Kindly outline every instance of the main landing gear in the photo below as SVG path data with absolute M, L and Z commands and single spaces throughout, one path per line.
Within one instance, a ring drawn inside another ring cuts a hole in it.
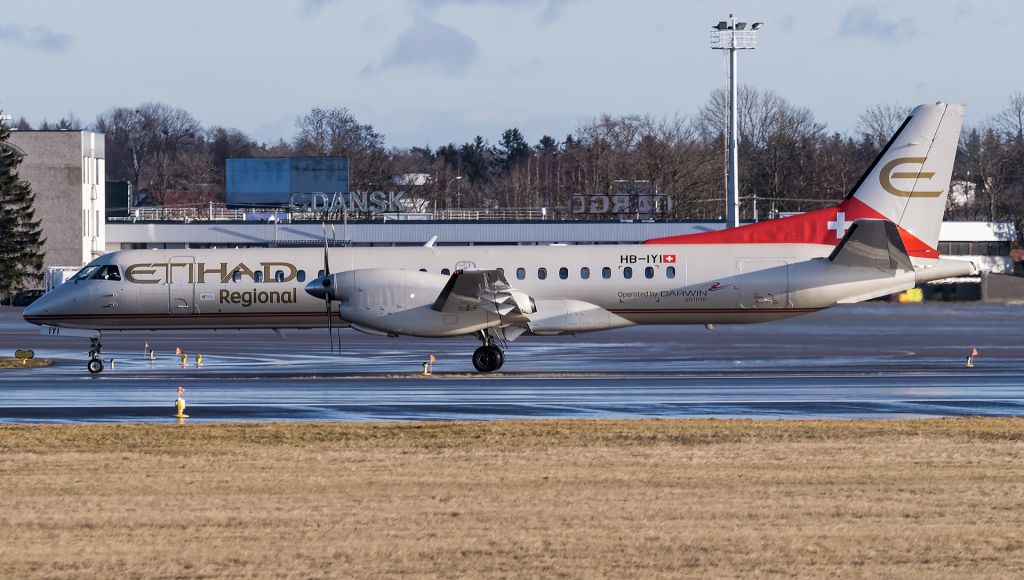
M 501 368 L 504 362 L 504 355 L 502 350 L 493 344 L 492 338 L 482 330 L 479 336 L 484 344 L 474 352 L 472 360 L 474 366 L 478 371 L 486 373 L 495 371 Z
M 104 364 L 101 358 L 101 351 L 102 345 L 99 337 L 92 337 L 89 354 L 89 359 L 87 366 L 89 372 L 94 375 L 100 373 L 104 370 Z

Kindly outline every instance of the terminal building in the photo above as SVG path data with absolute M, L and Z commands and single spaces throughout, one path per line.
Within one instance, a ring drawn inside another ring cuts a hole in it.
M 45 267 L 84 265 L 107 251 L 106 233 L 105 184 L 105 138 L 103 134 L 87 131 L 20 130 L 11 132 L 7 144 L 23 159 L 19 168 L 19 178 L 30 183 L 35 197 L 34 209 L 40 222 L 44 239 Z
M 437 221 L 432 214 L 415 214 L 416 219 L 390 219 L 386 216 L 374 221 L 327 222 L 327 235 L 331 243 L 358 246 L 409 246 L 422 245 L 436 236 L 436 245 L 539 245 L 562 244 L 632 244 L 655 238 L 720 230 L 726 224 L 718 221 L 585 221 L 532 219 L 498 220 L 487 212 L 461 216 L 475 219 Z M 109 218 L 107 225 L 107 250 L 159 248 L 220 248 L 272 246 L 308 246 L 323 244 L 324 226 L 313 214 L 302 216 L 271 210 L 260 212 L 221 209 L 193 210 L 146 208 L 127 218 Z M 1009 254 L 1017 232 L 1011 222 L 943 222 L 938 250 L 944 255 L 974 261 L 984 272 L 1012 274 L 1015 266 Z

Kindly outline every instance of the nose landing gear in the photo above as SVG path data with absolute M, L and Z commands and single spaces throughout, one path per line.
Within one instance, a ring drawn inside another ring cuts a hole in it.
M 89 360 L 87 364 L 87 368 L 91 375 L 101 373 L 104 369 L 104 364 L 101 358 L 101 352 L 102 346 L 99 337 L 92 337 L 89 354 Z
M 492 337 L 485 333 L 481 332 L 480 338 L 484 344 L 475 351 L 472 358 L 473 365 L 479 372 L 488 373 L 500 369 L 504 362 L 504 354 L 502 350 L 494 345 Z

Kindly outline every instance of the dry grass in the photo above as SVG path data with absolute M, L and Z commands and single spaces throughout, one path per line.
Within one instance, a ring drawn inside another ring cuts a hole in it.
M 38 359 L 36 358 L 28 359 L 24 361 L 13 357 L 0 357 L 0 369 L 9 368 L 32 368 L 47 367 L 52 365 L 52 360 L 43 358 Z
M 231 576 L 368 577 L 385 575 L 450 576 L 689 577 L 706 576 L 1021 576 L 1024 565 L 1024 419 L 949 419 L 921 421 L 559 421 L 407 424 L 260 424 L 256 425 L 0 426 L 0 577 L 37 576 Z

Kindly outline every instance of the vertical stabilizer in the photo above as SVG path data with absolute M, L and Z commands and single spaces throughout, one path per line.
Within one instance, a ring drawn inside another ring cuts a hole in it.
M 938 104 L 917 106 L 855 187 L 850 197 L 866 205 L 932 248 L 936 247 L 949 189 L 964 111 L 963 105 Z
M 964 106 L 937 103 L 916 107 L 842 202 L 835 206 L 792 216 L 716 231 L 652 239 L 644 243 L 651 244 L 792 243 L 806 243 L 836 245 L 842 240 L 848 228 L 858 219 L 883 219 L 895 223 L 909 256 L 916 258 L 938 258 L 937 244 L 948 194 L 964 111 Z

